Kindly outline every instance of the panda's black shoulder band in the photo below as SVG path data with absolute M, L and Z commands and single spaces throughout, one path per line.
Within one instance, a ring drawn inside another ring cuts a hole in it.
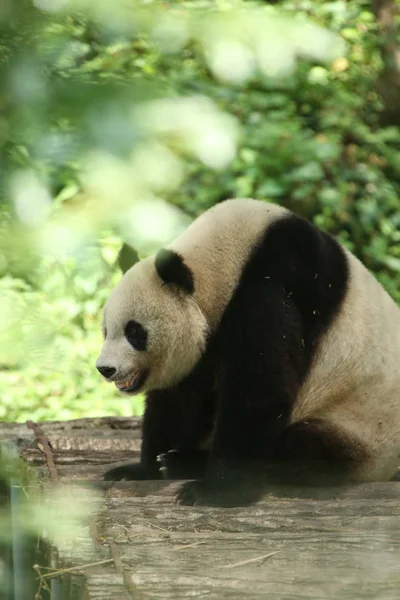
M 160 278 L 167 284 L 174 284 L 181 288 L 191 295 L 194 291 L 194 279 L 192 271 L 185 263 L 182 256 L 178 253 L 169 249 L 161 249 L 157 254 L 155 260 L 155 268 Z

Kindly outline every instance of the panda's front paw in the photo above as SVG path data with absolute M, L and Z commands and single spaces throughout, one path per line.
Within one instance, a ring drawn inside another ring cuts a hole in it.
M 107 481 L 124 481 L 154 479 L 160 479 L 161 475 L 156 465 L 152 468 L 141 463 L 134 464 L 128 464 L 113 468 L 109 470 L 104 474 L 103 479 Z
M 173 450 L 158 456 L 157 460 L 160 466 L 160 470 L 166 479 L 201 479 L 205 474 L 207 463 L 208 453 L 204 451 L 194 450 Z

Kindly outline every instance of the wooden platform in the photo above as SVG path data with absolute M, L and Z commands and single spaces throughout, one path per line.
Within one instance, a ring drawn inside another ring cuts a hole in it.
M 44 502 L 50 501 L 52 490 L 63 484 L 72 484 L 74 501 L 79 500 L 85 486 L 94 485 L 94 509 L 88 520 L 81 525 L 79 538 L 52 550 L 50 567 L 55 568 L 74 568 L 53 583 L 54 597 L 105 600 L 206 598 L 210 600 L 230 599 L 314 600 L 400 600 L 400 482 L 361 485 L 325 491 L 294 490 L 292 497 L 276 490 L 251 507 L 230 509 L 199 507 L 190 508 L 173 505 L 173 498 L 179 484 L 166 482 L 136 482 L 107 485 L 99 483 L 103 473 L 111 464 L 138 457 L 140 442 L 140 421 L 136 419 L 101 419 L 43 423 L 38 428 L 33 424 L 0 424 L 0 439 L 9 442 L 39 474 L 44 486 Z M 75 589 L 71 584 L 71 573 L 85 575 L 75 579 Z M 57 585 L 65 590 L 57 595 Z M 66 593 L 67 580 L 71 591 Z

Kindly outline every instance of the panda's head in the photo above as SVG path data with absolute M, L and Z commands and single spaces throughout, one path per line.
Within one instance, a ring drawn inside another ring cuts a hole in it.
M 177 383 L 190 372 L 200 358 L 205 346 L 207 335 L 207 322 L 194 297 L 194 275 L 180 254 L 172 250 L 161 249 L 157 255 L 138 262 L 125 273 L 108 300 L 104 309 L 103 329 L 105 341 L 96 363 L 97 370 L 109 381 L 113 381 L 119 390 L 128 393 L 134 393 L 146 390 L 167 388 Z

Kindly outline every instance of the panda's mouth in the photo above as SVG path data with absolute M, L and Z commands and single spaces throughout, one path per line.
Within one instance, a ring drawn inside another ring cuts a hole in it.
M 115 385 L 119 391 L 126 393 L 132 393 L 137 392 L 141 388 L 144 383 L 147 376 L 147 371 L 140 371 L 129 378 L 125 380 L 115 381 Z

